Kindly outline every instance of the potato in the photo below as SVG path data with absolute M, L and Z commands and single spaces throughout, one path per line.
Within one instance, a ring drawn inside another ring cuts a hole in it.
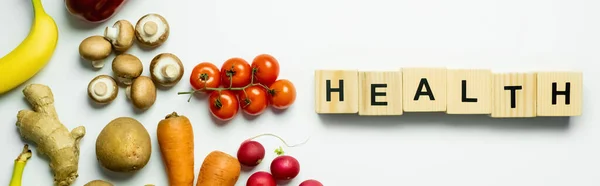
M 93 180 L 89 182 L 84 185 L 85 186 L 114 186 L 114 185 L 108 182 L 101 180 Z
M 96 155 L 98 160 L 102 167 L 115 172 L 130 172 L 142 169 L 149 161 L 151 154 L 151 141 L 149 133 L 143 125 L 138 121 L 129 117 L 120 117 L 109 122 L 99 134 L 96 141 Z

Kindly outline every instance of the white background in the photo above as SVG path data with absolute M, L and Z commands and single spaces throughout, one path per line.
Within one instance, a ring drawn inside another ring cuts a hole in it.
M 88 131 L 82 142 L 80 176 L 74 185 L 82 185 L 93 179 L 106 179 L 118 185 L 140 185 L 151 183 L 161 186 L 168 185 L 155 138 L 157 122 L 172 110 L 188 116 L 193 123 L 195 139 L 196 176 L 204 158 L 210 151 L 219 150 L 235 155 L 238 146 L 245 138 L 268 132 L 279 134 L 291 143 L 300 143 L 310 136 L 308 144 L 285 150 L 301 162 L 301 173 L 288 185 L 297 185 L 305 179 L 314 178 L 329 186 L 363 185 L 458 186 L 600 186 L 600 126 L 593 118 L 598 111 L 600 88 L 593 81 L 600 78 L 598 67 L 600 44 L 599 0 L 428 0 L 424 1 L 350 0 L 210 0 L 196 1 L 132 0 L 112 20 L 95 26 L 83 25 L 68 15 L 61 0 L 42 0 L 47 12 L 55 18 L 60 30 L 58 47 L 52 60 L 43 71 L 28 82 L 47 84 L 53 89 L 60 118 L 70 129 L 83 124 Z M 529 72 L 539 70 L 580 70 L 584 72 L 584 107 L 582 116 L 570 118 L 544 118 L 513 120 L 492 119 L 486 116 L 463 116 L 439 114 L 408 114 L 398 117 L 321 116 L 314 113 L 314 69 L 329 69 L 390 70 L 403 67 L 489 68 L 496 72 Z M 107 107 L 97 108 L 89 103 L 85 88 L 90 80 L 97 75 L 111 73 L 110 64 L 98 71 L 91 70 L 89 63 L 80 61 L 77 50 L 80 41 L 89 35 L 101 34 L 104 27 L 121 18 L 134 22 L 144 14 L 152 12 L 164 15 L 171 25 L 172 31 L 168 41 L 157 50 L 143 51 L 136 46 L 129 52 L 140 57 L 146 65 L 144 75 L 149 75 L 147 70 L 150 59 L 160 52 L 171 52 L 182 58 L 186 69 L 185 77 L 175 88 L 158 91 L 157 103 L 144 113 L 136 113 L 126 99 L 122 88 L 118 98 Z M 232 121 L 220 127 L 210 118 L 206 99 L 194 99 L 188 104 L 185 96 L 177 96 L 176 92 L 189 90 L 188 78 L 194 65 L 203 61 L 213 62 L 219 66 L 230 57 L 242 57 L 249 60 L 261 53 L 273 54 L 281 64 L 281 78 L 289 79 L 296 85 L 298 96 L 295 104 L 285 112 L 277 114 L 270 110 L 252 121 L 240 114 Z M 107 173 L 100 168 L 95 155 L 95 139 L 106 123 L 120 116 L 134 117 L 144 124 L 153 139 L 153 154 L 147 166 L 134 175 Z M 3 149 L 0 160 L 0 184 L 9 183 L 13 162 L 23 145 L 15 126 L 17 110 L 29 108 L 21 93 L 23 86 L 0 97 L 0 139 Z M 4 55 L 19 44 L 27 34 L 32 18 L 30 1 L 25 0 L 3 0 L 0 6 L 0 55 Z M 25 168 L 24 186 L 50 185 L 52 177 L 46 160 L 35 154 Z M 266 160 L 253 171 L 267 171 L 274 149 L 281 144 L 274 138 L 259 138 L 268 150 Z M 237 185 L 244 186 L 249 173 L 242 173 Z

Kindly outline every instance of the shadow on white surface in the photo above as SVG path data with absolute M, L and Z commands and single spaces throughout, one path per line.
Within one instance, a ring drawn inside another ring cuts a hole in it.
M 531 130 L 568 130 L 570 117 L 546 117 L 524 118 L 492 118 L 487 115 L 453 115 L 442 113 L 433 112 L 431 113 L 405 113 L 400 116 L 368 116 L 333 114 L 320 114 L 319 119 L 326 125 L 336 125 L 341 126 L 346 125 L 356 127 L 372 127 L 375 125 L 444 125 L 459 127 L 480 127 L 496 129 Z

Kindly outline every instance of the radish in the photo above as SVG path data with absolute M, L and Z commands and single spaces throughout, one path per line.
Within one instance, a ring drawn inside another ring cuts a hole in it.
M 246 183 L 246 186 L 277 186 L 275 179 L 274 179 L 270 173 L 262 171 L 258 171 L 260 172 L 256 172 L 249 177 Z
M 278 180 L 290 180 L 294 178 L 299 174 L 300 170 L 300 165 L 297 159 L 291 156 L 287 155 L 282 155 L 283 153 L 281 147 L 275 151 L 279 156 L 274 159 L 271 163 L 270 168 L 270 170 L 274 178 Z
M 265 149 L 262 144 L 256 141 L 249 141 L 247 140 L 241 144 L 237 153 L 237 157 L 240 163 L 241 164 L 247 166 L 253 167 L 256 166 L 261 163 L 265 155 Z
M 313 179 L 308 179 L 310 180 L 306 180 L 299 184 L 301 185 L 298 186 L 323 186 L 323 184 L 322 183 L 318 181 Z

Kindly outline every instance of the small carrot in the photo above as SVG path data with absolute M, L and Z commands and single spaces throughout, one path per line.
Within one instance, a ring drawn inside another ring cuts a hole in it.
M 206 156 L 202 164 L 201 168 L 199 172 L 196 186 L 234 186 L 239 178 L 241 170 L 241 165 L 238 160 L 234 157 L 230 155 L 220 151 L 213 151 Z
M 190 120 L 186 117 L 173 112 L 160 121 L 157 128 L 157 137 L 164 164 L 167 172 L 168 180 L 170 186 L 192 186 L 194 181 L 194 137 L 192 127 Z

